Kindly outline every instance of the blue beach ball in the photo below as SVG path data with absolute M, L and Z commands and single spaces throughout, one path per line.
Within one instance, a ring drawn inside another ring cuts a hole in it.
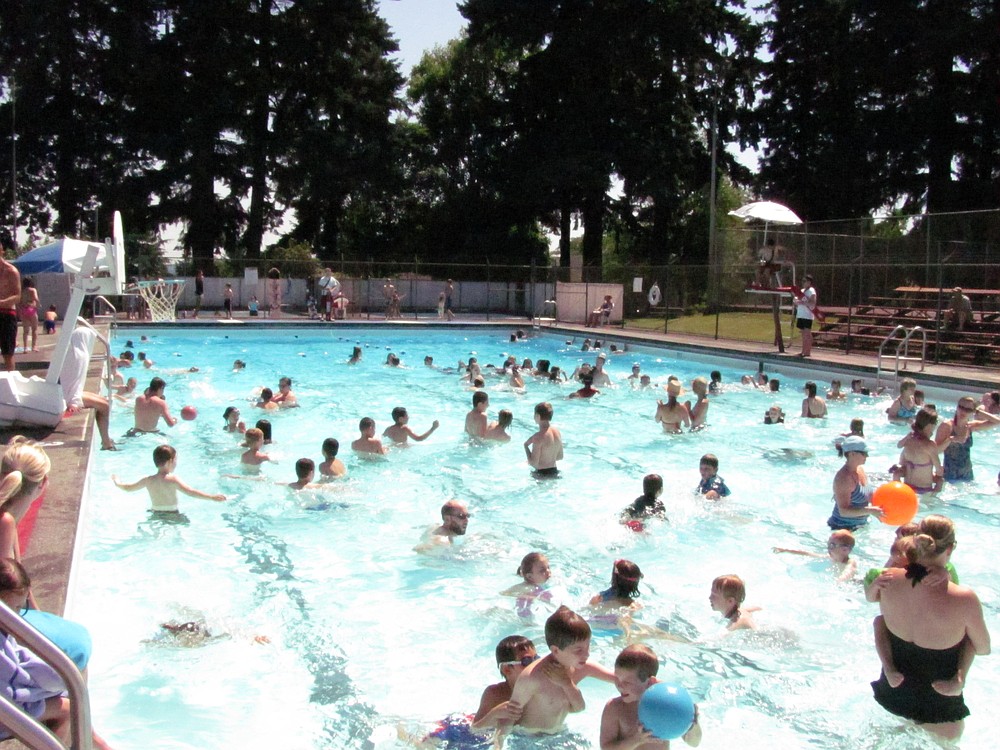
M 650 686 L 643 694 L 638 705 L 638 718 L 642 725 L 657 738 L 663 740 L 672 740 L 680 737 L 687 732 L 693 723 L 695 709 L 693 700 L 687 690 L 682 686 L 672 683 L 660 682 Z

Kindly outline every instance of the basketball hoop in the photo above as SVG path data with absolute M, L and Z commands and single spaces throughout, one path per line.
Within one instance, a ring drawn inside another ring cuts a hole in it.
M 136 293 L 144 299 L 150 310 L 152 322 L 172 322 L 176 320 L 176 303 L 185 285 L 185 281 L 175 279 L 169 280 L 158 279 L 137 282 L 126 290 L 127 293 Z

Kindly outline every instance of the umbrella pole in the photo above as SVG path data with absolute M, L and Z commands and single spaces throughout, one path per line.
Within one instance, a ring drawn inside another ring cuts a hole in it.
M 785 353 L 783 336 L 781 328 L 780 311 L 780 294 L 772 294 L 772 311 L 774 327 L 774 343 L 778 348 L 779 353 Z

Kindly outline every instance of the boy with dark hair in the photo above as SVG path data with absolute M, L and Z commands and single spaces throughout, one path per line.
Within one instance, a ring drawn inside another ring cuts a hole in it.
M 359 425 L 361 436 L 353 442 L 351 446 L 354 451 L 362 454 L 379 455 L 385 455 L 386 451 L 380 439 L 375 437 L 376 428 L 374 420 L 368 416 L 360 420 Z
M 321 448 L 324 460 L 319 466 L 320 475 L 324 477 L 340 477 L 346 475 L 346 468 L 342 461 L 337 456 L 339 449 L 339 441 L 332 437 L 324 440 Z
M 301 458 L 296 461 L 295 468 L 297 480 L 294 482 L 289 483 L 289 487 L 295 490 L 299 490 L 304 489 L 310 486 L 317 486 L 312 484 L 315 474 L 315 464 L 313 460 L 308 458 Z
M 488 426 L 488 419 L 486 414 L 489 404 L 489 396 L 485 391 L 477 390 L 472 397 L 472 409 L 467 413 L 465 421 L 465 430 L 467 434 L 475 438 L 484 438 L 487 432 Z M 480 383 L 473 380 L 473 384 L 477 387 L 483 387 Z
M 391 413 L 394 424 L 386 428 L 383 433 L 383 437 L 389 437 L 396 444 L 407 444 L 407 437 L 419 442 L 424 440 L 428 437 L 439 427 L 439 420 L 434 420 L 430 429 L 422 434 L 417 434 L 413 429 L 408 426 L 409 417 L 406 408 L 400 406 L 393 409 Z
M 526 667 L 540 659 L 531 640 L 521 635 L 513 635 L 502 639 L 497 645 L 495 651 L 497 666 L 504 681 L 487 686 L 482 694 L 480 704 L 471 728 L 477 730 L 496 726 L 498 720 L 505 719 L 516 720 L 520 716 L 513 716 L 508 710 L 508 704 L 516 681 Z
M 697 491 L 707 499 L 716 500 L 731 494 L 723 479 L 718 475 L 719 459 L 713 454 L 704 454 L 700 460 L 699 469 L 702 479 L 698 486 Z
M 116 486 L 128 492 L 146 489 L 151 501 L 151 512 L 178 514 L 177 491 L 179 490 L 188 496 L 217 501 L 225 501 L 227 496 L 220 494 L 210 494 L 191 488 L 173 474 L 177 464 L 176 450 L 171 445 L 163 444 L 153 450 L 153 460 L 158 472 L 133 483 L 121 483 L 115 475 L 111 477 Z
M 553 406 L 548 402 L 542 402 L 536 405 L 534 412 L 534 418 L 539 430 L 525 441 L 524 447 L 529 465 L 534 469 L 535 477 L 556 477 L 559 472 L 555 462 L 563 459 L 563 446 L 559 430 L 551 425 L 551 421 L 553 414 Z
M 663 490 L 663 478 L 657 474 L 647 474 L 643 480 L 643 495 L 634 500 L 632 504 L 625 508 L 621 514 L 622 522 L 637 530 L 642 530 L 642 525 L 640 521 L 637 528 L 631 523 L 638 520 L 655 516 L 661 517 L 665 515 L 665 507 L 659 498 Z
M 586 620 L 563 605 L 547 620 L 545 626 L 545 638 L 550 651 L 549 655 L 526 666 L 514 686 L 507 711 L 520 717 L 513 721 L 509 719 L 498 720 L 497 747 L 501 747 L 504 735 L 514 723 L 528 732 L 553 734 L 561 731 L 567 714 L 581 712 L 585 707 L 584 698 L 577 685 L 584 678 L 593 677 L 614 683 L 614 673 L 599 665 L 588 661 L 590 647 L 591 629 Z
M 641 643 L 626 647 L 615 660 L 615 684 L 621 696 L 607 702 L 602 715 L 600 733 L 600 746 L 603 750 L 661 750 L 665 746 L 669 749 L 669 742 L 658 740 L 639 723 L 638 712 L 639 702 L 646 689 L 658 682 L 656 676 L 659 665 L 658 659 L 653 650 Z M 702 738 L 702 731 L 698 722 L 698 709 L 696 704 L 692 725 L 681 738 L 690 746 L 698 746 Z

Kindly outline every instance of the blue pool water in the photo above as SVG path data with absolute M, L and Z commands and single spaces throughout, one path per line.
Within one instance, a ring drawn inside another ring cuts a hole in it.
M 509 445 L 473 446 L 462 432 L 472 395 L 454 373 L 423 367 L 426 353 L 442 368 L 476 355 L 482 364 L 502 362 L 505 354 L 550 361 L 568 370 L 595 357 L 557 334 L 509 344 L 509 331 L 356 330 L 339 327 L 309 331 L 182 331 L 155 329 L 125 333 L 157 363 L 153 371 L 133 370 L 143 388 L 153 374 L 165 377 L 171 410 L 195 404 L 200 416 L 157 435 L 125 439 L 119 452 L 96 454 L 82 524 L 83 555 L 76 568 L 69 614 L 92 628 L 96 647 L 89 673 L 95 725 L 118 748 L 403 748 L 397 729 L 420 735 L 450 712 L 474 713 L 483 687 L 499 679 L 492 655 L 497 640 L 512 633 L 528 635 L 544 654 L 544 610 L 524 621 L 501 591 L 516 583 L 519 560 L 533 549 L 548 554 L 557 592 L 576 610 L 607 585 L 614 559 L 637 561 L 644 574 L 639 622 L 696 639 L 691 645 L 649 640 L 661 659 L 660 678 L 684 683 L 700 703 L 705 747 L 934 748 L 922 731 L 905 727 L 873 702 L 868 682 L 879 676 L 870 627 L 878 608 L 865 602 L 858 583 L 836 584 L 826 564 L 770 553 L 773 545 L 824 551 L 833 475 L 841 464 L 830 444 L 854 416 L 865 418 L 873 479 L 884 478 L 905 427 L 885 422 L 886 398 L 832 403 L 826 420 L 799 420 L 802 381 L 783 376 L 778 398 L 738 384 L 748 366 L 722 359 L 700 363 L 649 347 L 610 357 L 608 369 L 616 384 L 591 401 L 565 400 L 575 386 L 528 381 L 524 394 L 488 378 L 491 419 L 504 407 L 515 414 Z M 949 488 L 921 509 L 954 517 L 962 543 L 955 559 L 963 581 L 980 593 L 990 626 L 997 625 L 997 432 L 976 434 L 977 481 Z M 653 419 L 659 391 L 636 391 L 624 383 L 634 361 L 660 385 L 673 373 L 685 381 L 720 368 L 727 390 L 712 400 L 708 430 L 667 436 Z M 235 404 L 251 422 L 254 392 L 290 375 L 302 407 L 270 415 L 275 439 L 261 482 L 239 478 L 239 439 L 222 431 L 224 407 Z M 109 481 L 112 473 L 129 482 L 153 472 L 152 449 L 165 439 L 179 450 L 178 476 L 196 488 L 230 496 L 223 504 L 180 496 L 188 525 L 164 525 L 148 519 L 146 493 L 125 494 Z M 440 421 L 433 436 L 376 462 L 359 460 L 349 452 L 361 416 L 372 416 L 380 434 L 394 406 L 405 405 L 417 433 Z M 530 476 L 521 445 L 533 430 L 532 409 L 539 400 L 552 401 L 567 453 L 559 480 L 539 482 Z M 707 605 L 711 580 L 728 572 L 743 576 L 764 634 L 722 636 L 722 624 Z M 991 747 L 990 703 L 1000 692 L 1000 666 L 982 657 L 974 663 L 965 697 L 972 711 L 962 747 Z M 326 491 L 295 494 L 275 482 L 291 482 L 298 457 L 321 460 L 320 445 L 329 436 L 338 438 L 349 475 Z M 418 555 L 413 548 L 449 497 L 466 501 L 473 515 L 463 544 L 441 556 Z M 641 478 L 651 471 L 663 474 L 669 521 L 639 535 L 618 524 L 618 512 L 641 493 Z M 617 694 L 612 684 L 583 683 L 587 711 L 568 717 L 568 733 L 543 743 L 548 748 L 596 748 L 602 704 Z M 720 504 L 694 497 L 700 455 L 715 452 L 733 496 Z M 862 570 L 883 564 L 894 530 L 876 523 L 860 533 L 856 553 Z M 203 619 L 217 638 L 183 645 L 162 637 L 159 623 Z M 593 639 L 592 657 L 610 667 L 625 642 L 606 631 Z M 763 412 L 777 400 L 789 416 L 785 425 L 763 426 Z M 111 434 L 122 435 L 132 424 L 131 409 L 115 407 Z M 365 348 L 361 364 L 345 364 L 356 342 Z M 389 349 L 402 357 L 405 368 L 383 366 Z M 230 371 L 237 357 L 249 364 L 243 372 Z

